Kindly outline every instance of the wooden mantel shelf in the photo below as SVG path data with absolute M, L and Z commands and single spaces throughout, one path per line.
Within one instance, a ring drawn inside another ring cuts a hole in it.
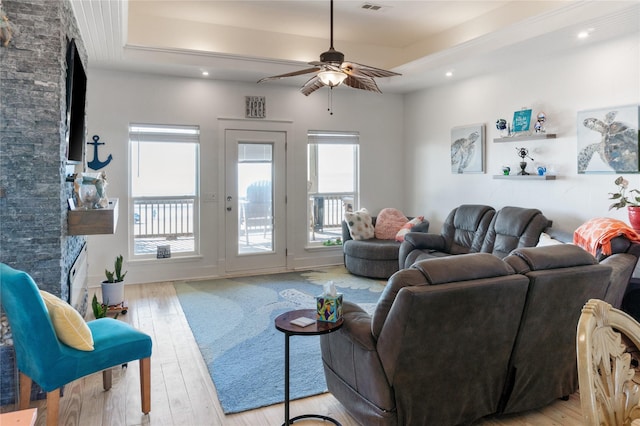
M 101 209 L 79 209 L 69 210 L 68 215 L 68 235 L 75 235 L 114 234 L 116 230 L 118 217 L 118 198 L 111 198 L 108 207 Z

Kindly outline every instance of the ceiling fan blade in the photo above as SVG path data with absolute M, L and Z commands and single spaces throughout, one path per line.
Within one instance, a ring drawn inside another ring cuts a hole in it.
M 350 75 L 370 77 L 372 78 L 379 77 L 389 77 L 401 75 L 401 74 L 394 72 L 374 67 L 353 62 L 342 62 L 341 69 L 345 72 Z
M 368 91 L 372 91 L 377 93 L 381 93 L 381 92 L 374 80 L 372 78 L 364 76 L 360 76 L 348 75 L 344 82 L 344 84 L 356 89 L 360 89 Z
M 300 89 L 301 93 L 302 93 L 306 96 L 307 96 L 320 88 L 324 86 L 324 85 L 317 75 L 307 81 Z
M 257 82 L 260 83 L 266 81 L 278 79 L 286 77 L 298 76 L 299 75 L 308 74 L 308 73 L 320 71 L 320 67 L 313 67 L 315 68 L 310 68 L 302 70 L 274 76 L 262 78 Z

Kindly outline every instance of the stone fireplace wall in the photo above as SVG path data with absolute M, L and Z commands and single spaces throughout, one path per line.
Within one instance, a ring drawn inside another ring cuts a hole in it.
M 67 236 L 67 200 L 72 194 L 73 184 L 66 181 L 66 53 L 68 40 L 75 38 L 86 70 L 87 56 L 69 0 L 2 0 L 3 9 L 16 31 L 8 47 L 0 46 L 0 261 L 30 274 L 42 289 L 69 301 L 68 273 L 85 242 L 85 237 Z M 0 393 L 3 404 L 13 397 L 13 374 L 7 371 L 5 359 L 0 374 Z M 9 328 L 3 327 L 3 334 L 0 338 L 0 349 L 11 347 L 12 342 Z

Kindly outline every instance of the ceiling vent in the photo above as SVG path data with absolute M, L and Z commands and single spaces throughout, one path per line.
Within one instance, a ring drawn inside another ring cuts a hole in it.
M 365 3 L 362 5 L 362 9 L 364 9 L 374 11 L 380 10 L 382 7 L 382 6 L 369 3 Z

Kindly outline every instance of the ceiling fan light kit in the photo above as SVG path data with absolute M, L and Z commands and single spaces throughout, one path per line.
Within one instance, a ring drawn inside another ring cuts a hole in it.
M 347 78 L 347 74 L 339 71 L 321 71 L 318 75 L 318 77 L 323 84 L 331 87 L 335 87 L 339 85 Z
M 314 67 L 279 75 L 262 78 L 257 82 L 260 83 L 266 81 L 312 73 L 317 73 L 312 77 L 301 87 L 300 91 L 306 96 L 310 94 L 324 86 L 331 88 L 338 86 L 343 83 L 352 88 L 382 93 L 373 79 L 377 77 L 388 77 L 401 75 L 401 74 L 386 70 L 352 62 L 345 62 L 343 53 L 335 50 L 333 46 L 333 0 L 330 0 L 330 47 L 328 51 L 324 52 L 320 55 L 320 61 L 309 62 Z

